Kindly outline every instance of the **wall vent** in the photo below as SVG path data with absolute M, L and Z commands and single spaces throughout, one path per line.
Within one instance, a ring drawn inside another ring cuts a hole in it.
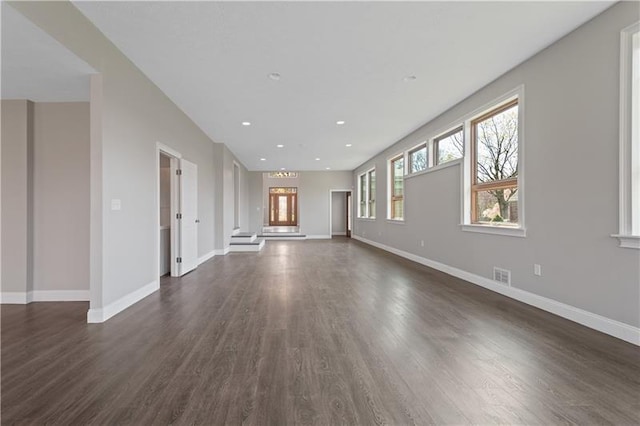
M 504 269 L 496 267 L 494 267 L 493 270 L 493 279 L 498 282 L 510 286 L 511 284 L 511 271 L 509 270 Z

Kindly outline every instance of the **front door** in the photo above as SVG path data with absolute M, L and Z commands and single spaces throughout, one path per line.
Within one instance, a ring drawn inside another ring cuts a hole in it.
M 291 187 L 286 187 L 282 188 L 270 188 L 269 199 L 269 226 L 297 226 L 297 188 Z

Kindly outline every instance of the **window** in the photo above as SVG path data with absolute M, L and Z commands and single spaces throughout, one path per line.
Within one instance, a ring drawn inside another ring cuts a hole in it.
M 375 169 L 372 169 L 367 172 L 359 176 L 359 199 L 358 218 L 375 218 L 375 211 L 376 207 L 375 200 L 376 190 Z
M 436 165 L 441 164 L 464 157 L 464 136 L 463 127 L 461 126 L 434 139 L 433 146 Z
M 619 238 L 620 247 L 640 249 L 640 106 L 640 23 L 635 23 L 621 32 L 620 122 L 620 143 L 619 164 L 620 182 L 619 233 L 612 236 Z
M 389 218 L 393 220 L 404 220 L 404 157 L 402 153 L 400 155 L 390 160 L 390 205 Z
M 362 218 L 368 216 L 367 207 L 367 202 L 368 198 L 367 193 L 367 174 L 362 174 L 359 178 L 359 202 L 358 217 Z
M 368 196 L 369 194 L 368 203 L 368 208 L 369 206 L 368 215 L 369 218 L 375 218 L 376 206 L 375 200 L 376 192 L 376 186 L 375 169 L 368 171 L 368 185 L 369 189 Z
M 518 197 L 519 193 L 518 180 L 518 100 L 514 99 L 472 120 L 470 124 L 471 154 L 471 222 L 478 224 L 507 225 L 518 226 Z
M 410 173 L 414 173 L 426 170 L 428 165 L 427 161 L 428 157 L 427 152 L 427 147 L 426 143 L 424 143 L 410 151 L 408 156 L 409 160 L 409 167 Z

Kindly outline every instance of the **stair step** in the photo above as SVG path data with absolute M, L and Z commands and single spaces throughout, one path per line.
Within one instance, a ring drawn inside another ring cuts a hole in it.
M 292 233 L 264 233 L 260 235 L 259 234 L 258 238 L 262 238 L 270 240 L 306 240 L 307 238 L 306 234 Z
M 232 243 L 237 242 L 251 242 L 255 241 L 257 237 L 256 233 L 245 232 L 241 232 L 231 236 L 231 241 Z
M 256 252 L 261 251 L 265 244 L 265 240 L 260 238 L 254 239 L 256 240 L 246 242 L 242 241 L 233 241 L 230 243 L 229 252 Z

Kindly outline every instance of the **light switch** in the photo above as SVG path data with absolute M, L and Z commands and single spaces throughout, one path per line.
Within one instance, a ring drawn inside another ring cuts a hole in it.
M 121 200 L 119 199 L 112 199 L 111 202 L 111 210 L 116 211 L 122 210 L 121 209 Z

